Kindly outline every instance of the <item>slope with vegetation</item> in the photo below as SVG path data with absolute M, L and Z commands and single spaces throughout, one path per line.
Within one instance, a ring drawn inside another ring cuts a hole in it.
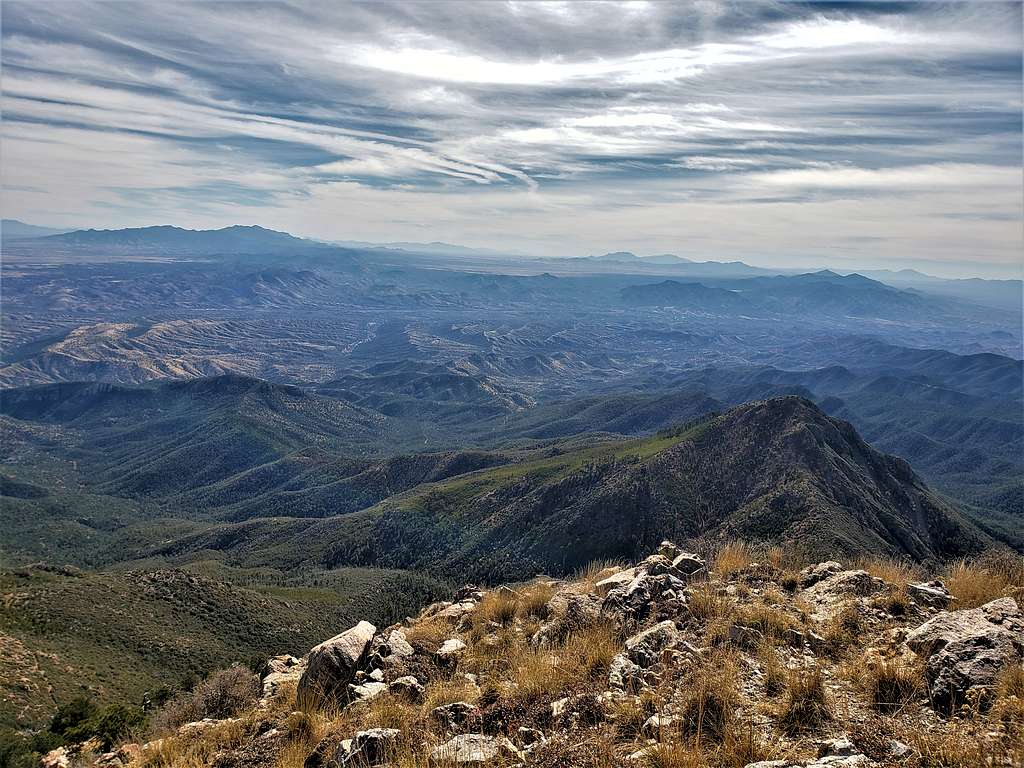
M 48 756 L 81 766 L 110 765 L 138 768 L 189 768 L 202 765 L 289 768 L 332 766 L 490 766 L 683 768 L 972 768 L 1018 765 L 1024 757 L 1024 619 L 1017 602 L 1024 593 L 1024 571 L 1018 557 L 996 552 L 955 566 L 939 581 L 923 582 L 924 573 L 900 560 L 871 559 L 846 567 L 834 561 L 812 564 L 780 548 L 756 551 L 733 541 L 702 557 L 664 541 L 657 553 L 632 566 L 596 564 L 564 582 L 545 577 L 484 592 L 469 586 L 411 619 L 384 628 L 362 621 L 299 657 L 271 658 L 259 678 L 236 668 L 225 670 L 166 704 L 150 718 L 148 727 L 122 733 L 119 747 L 92 723 Z

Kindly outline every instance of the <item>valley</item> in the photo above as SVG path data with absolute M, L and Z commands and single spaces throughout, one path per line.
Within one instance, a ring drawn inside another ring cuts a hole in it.
M 827 271 L 797 274 L 677 260 L 547 260 L 534 273 L 501 257 L 332 246 L 282 238 L 257 229 L 230 237 L 138 232 L 107 246 L 89 238 L 18 240 L 5 246 L 0 416 L 0 517 L 6 608 L 0 629 L 11 652 L 36 659 L 40 681 L 9 700 L 0 716 L 9 722 L 37 723 L 47 710 L 44 688 L 62 700 L 75 693 L 57 668 L 70 669 L 96 700 L 131 699 L 237 660 L 299 650 L 358 615 L 391 622 L 467 580 L 488 584 L 576 572 L 592 561 L 636 560 L 665 537 L 692 542 L 739 540 L 800 553 L 801 559 L 884 557 L 935 567 L 995 547 L 1024 550 L 1024 425 L 1020 333 L 999 297 L 979 303 Z M 129 612 L 154 586 L 163 596 L 150 612 L 153 630 L 172 622 L 211 640 L 202 660 L 141 630 L 129 636 L 104 634 L 98 617 Z M 94 664 L 98 646 L 114 644 L 133 660 L 115 675 Z M 95 607 L 85 615 L 48 609 L 69 604 Z M 180 593 L 205 594 L 199 614 Z

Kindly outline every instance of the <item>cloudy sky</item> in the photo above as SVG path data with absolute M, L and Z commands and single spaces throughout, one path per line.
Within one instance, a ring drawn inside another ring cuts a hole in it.
M 775 265 L 917 268 L 937 274 L 1020 275 L 1022 256 L 1022 4 L 630 2 L 334 3 L 6 2 L 2 3 L 3 216 L 51 226 L 114 227 L 170 223 L 193 228 L 255 223 L 321 239 L 446 241 L 528 254 L 583 255 L 618 249 Z

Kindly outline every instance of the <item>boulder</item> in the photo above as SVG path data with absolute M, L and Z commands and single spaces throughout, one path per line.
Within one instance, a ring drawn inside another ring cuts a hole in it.
M 70 768 L 71 760 L 68 751 L 65 747 L 57 747 L 44 755 L 40 760 L 40 764 L 41 768 Z
M 931 700 L 937 708 L 947 711 L 957 708 L 970 696 L 977 697 L 980 704 L 985 705 L 1001 670 L 1009 664 L 1019 664 L 1024 656 L 1024 616 L 1013 599 L 1008 597 L 996 600 L 978 608 L 937 614 L 907 636 L 906 645 L 926 661 L 926 672 Z
M 952 601 L 952 596 L 941 581 L 935 580 L 925 583 L 907 584 L 907 594 L 918 603 L 931 607 L 942 609 L 948 608 Z
M 682 552 L 675 557 L 672 562 L 673 567 L 688 580 L 693 580 L 700 576 L 706 577 L 708 572 L 707 562 L 697 554 Z
M 417 703 L 423 700 L 424 692 L 424 688 L 414 676 L 403 676 L 392 681 L 388 687 L 390 693 L 397 697 L 413 703 Z
M 613 689 L 636 692 L 647 686 L 643 669 L 632 661 L 624 654 L 620 653 L 613 657 L 609 669 L 609 687 Z
M 285 654 L 273 657 L 267 661 L 261 672 L 262 695 L 264 699 L 268 699 L 276 695 L 281 686 L 287 683 L 296 682 L 300 679 L 305 669 L 305 663 L 290 655 Z
M 611 591 L 627 585 L 636 577 L 637 568 L 629 568 L 617 572 L 599 581 L 595 585 L 594 590 L 597 595 L 604 597 Z
M 455 664 L 460 656 L 464 653 L 467 647 L 465 643 L 460 639 L 454 637 L 443 642 L 435 654 L 439 661 L 446 664 Z
M 314 647 L 309 654 L 306 668 L 298 681 L 297 698 L 301 706 L 305 708 L 342 700 L 348 694 L 348 687 L 365 658 L 376 630 L 373 624 L 362 620 L 354 627 Z
M 799 574 L 798 580 L 801 587 L 806 588 L 811 586 L 826 578 L 842 571 L 843 569 L 842 565 L 835 561 L 827 561 L 802 569 Z
M 376 728 L 365 731 L 360 731 L 351 739 L 344 740 L 338 748 L 334 757 L 334 761 L 341 766 L 373 766 L 387 763 L 390 757 L 394 752 L 401 737 L 401 731 L 397 729 L 385 728 Z
M 679 633 L 672 621 L 666 620 L 634 635 L 625 641 L 625 650 L 629 660 L 643 668 L 650 667 L 660 660 L 662 651 L 679 640 Z
M 389 689 L 386 683 L 374 681 L 368 681 L 358 685 L 351 683 L 348 687 L 349 698 L 353 701 L 369 701 Z
M 489 763 L 505 757 L 521 758 L 521 754 L 508 739 L 480 734 L 464 734 L 456 736 L 433 750 L 430 756 L 430 764 L 435 765 L 480 765 Z
M 438 724 L 445 732 L 457 732 L 464 729 L 466 725 L 479 716 L 479 711 L 477 707 L 469 703 L 460 701 L 447 704 L 434 708 L 430 713 L 430 718 Z
M 674 730 L 678 729 L 680 721 L 679 718 L 664 714 L 655 714 L 648 718 L 641 727 L 641 733 L 644 737 L 659 740 L 671 735 Z

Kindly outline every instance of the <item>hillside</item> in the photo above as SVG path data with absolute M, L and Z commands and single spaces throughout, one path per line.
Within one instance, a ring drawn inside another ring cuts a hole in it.
M 962 555 L 981 547 L 986 538 L 930 492 L 905 462 L 882 454 L 866 445 L 848 424 L 831 418 L 805 399 L 786 397 L 742 406 L 690 428 L 633 441 L 616 441 L 564 451 L 556 446 L 513 464 L 479 471 L 400 494 L 362 512 L 318 521 L 281 519 L 216 526 L 154 549 L 154 554 L 179 558 L 200 550 L 218 550 L 232 560 L 292 567 L 304 562 L 329 567 L 372 563 L 491 580 L 522 578 L 538 572 L 565 573 L 599 558 L 633 557 L 663 537 L 730 536 L 800 546 L 812 554 L 892 554 L 923 561 Z
M 665 540 L 652 555 L 630 565 L 594 566 L 570 580 L 541 578 L 487 590 L 467 586 L 398 623 L 350 622 L 302 655 L 269 658 L 258 676 L 238 668 L 223 670 L 149 714 L 148 723 L 125 729 L 122 719 L 92 719 L 69 737 L 62 724 L 51 725 L 51 740 L 14 742 L 23 754 L 41 741 L 53 765 L 72 756 L 80 766 L 191 768 L 202 765 L 264 768 L 518 766 L 541 768 L 968 768 L 1022 764 L 1024 618 L 1018 604 L 1024 585 L 1021 563 L 996 555 L 943 572 L 941 580 L 923 581 L 924 573 L 892 560 L 808 562 L 785 549 L 753 550 L 737 541 L 697 554 Z
M 266 657 L 282 653 L 298 653 L 341 626 L 368 615 L 386 623 L 400 619 L 440 593 L 444 587 L 428 576 L 390 571 L 349 570 L 319 575 L 322 586 L 313 588 L 271 572 L 237 574 L 264 586 L 248 588 L 177 570 L 87 573 L 73 569 L 34 566 L 0 573 L 0 645 L 5 660 L 0 675 L 0 725 L 38 725 L 48 717 L 54 705 L 85 694 L 99 702 L 142 703 L 144 693 L 164 688 L 173 690 L 230 663 L 259 664 Z

